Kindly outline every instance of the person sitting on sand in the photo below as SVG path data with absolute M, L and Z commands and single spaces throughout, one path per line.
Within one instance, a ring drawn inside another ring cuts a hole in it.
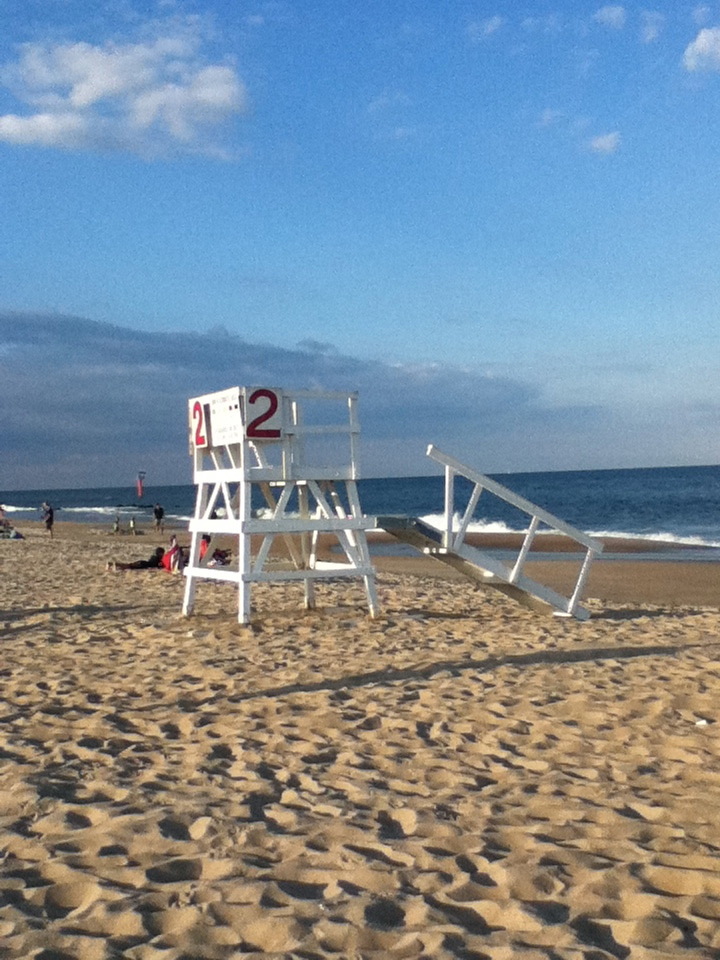
M 9 524 L 6 526 L 0 527 L 0 539 L 17 540 L 21 540 L 25 539 L 21 533 Z
M 0 539 L 24 539 L 23 535 L 13 528 L 10 522 L 6 517 L 5 513 L 4 506 L 0 504 Z
M 151 556 L 146 560 L 139 560 L 127 563 L 112 561 L 108 561 L 105 569 L 114 571 L 123 570 L 154 569 L 162 568 L 165 551 L 163 547 L 157 547 Z
M 230 561 L 231 551 L 227 550 L 215 549 L 213 552 L 206 565 L 211 566 L 227 565 Z M 199 560 L 201 563 L 206 556 L 211 542 L 211 535 L 205 533 L 202 537 L 199 550 Z
M 171 537 L 169 549 L 164 554 L 162 561 L 162 566 L 170 572 L 176 572 L 182 570 L 185 564 L 185 556 L 182 549 L 179 545 L 176 536 L 174 535 Z

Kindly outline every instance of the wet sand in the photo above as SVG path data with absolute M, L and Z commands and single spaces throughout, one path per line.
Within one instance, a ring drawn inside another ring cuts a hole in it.
M 203 583 L 198 588 L 196 617 L 180 616 L 183 578 L 158 571 L 105 573 L 106 560 L 145 557 L 159 541 L 152 535 L 114 538 L 102 530 L 58 524 L 53 542 L 31 524 L 25 542 L 0 541 L 0 957 L 57 960 L 285 957 L 312 958 L 635 958 L 720 956 L 720 863 L 717 822 L 720 811 L 720 623 L 717 564 L 616 561 L 596 564 L 588 584 L 590 622 L 538 616 L 500 595 L 481 592 L 429 558 L 377 558 L 381 618 L 370 621 L 357 583 L 319 584 L 317 611 L 304 612 L 299 585 L 260 585 L 252 591 L 256 618 L 249 628 L 235 622 L 236 595 L 228 584 Z M 563 578 L 570 561 L 536 562 L 533 575 Z

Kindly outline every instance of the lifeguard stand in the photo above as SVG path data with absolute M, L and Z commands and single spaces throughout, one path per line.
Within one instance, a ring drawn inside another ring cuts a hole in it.
M 183 612 L 186 616 L 193 612 L 196 585 L 199 578 L 226 581 L 238 584 L 238 621 L 249 623 L 253 582 L 302 581 L 306 609 L 315 607 L 314 581 L 340 577 L 363 578 L 370 615 L 378 615 L 374 568 L 371 564 L 365 531 L 375 522 L 362 514 L 357 489 L 359 428 L 356 393 L 316 391 L 290 391 L 274 388 L 235 387 L 189 400 L 190 450 L 193 459 L 196 505 L 189 527 L 192 535 L 189 562 L 184 571 L 186 578 Z M 237 555 L 229 566 L 212 566 L 212 545 L 201 560 L 200 551 L 203 534 L 229 534 L 237 537 Z M 345 562 L 320 561 L 317 556 L 319 535 L 325 533 L 334 534 L 345 557 Z M 270 550 L 279 535 L 285 544 L 287 559 L 281 568 Z M 253 535 L 260 542 L 254 559 L 251 550 Z

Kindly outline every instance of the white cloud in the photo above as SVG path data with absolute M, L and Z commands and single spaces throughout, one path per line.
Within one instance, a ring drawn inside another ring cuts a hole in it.
M 626 11 L 624 7 L 620 5 L 606 5 L 599 9 L 594 15 L 593 19 L 600 24 L 615 29 L 622 29 L 626 21 Z
M 720 71 L 720 28 L 705 28 L 700 31 L 695 39 L 689 44 L 684 53 L 683 62 L 686 69 L 690 71 Z
M 407 106 L 411 104 L 410 96 L 401 91 L 396 91 L 392 92 L 385 92 L 374 98 L 369 104 L 367 108 L 369 114 L 380 113 L 397 108 Z
M 413 139 L 418 133 L 418 127 L 403 122 L 406 109 L 413 103 L 408 95 L 400 91 L 391 92 L 386 91 L 375 98 L 368 104 L 367 113 L 370 118 L 375 129 L 373 136 L 380 141 L 403 141 Z
M 620 145 L 621 141 L 621 137 L 619 131 L 615 131 L 605 134 L 596 136 L 590 139 L 588 143 L 588 147 L 592 152 L 604 154 L 611 154 L 616 152 Z
M 72 149 L 121 149 L 147 155 L 166 152 L 188 152 L 219 153 L 211 138 L 232 116 L 246 109 L 246 90 L 232 65 L 208 62 L 201 53 L 201 37 L 192 23 L 182 31 L 175 30 L 138 43 L 31 43 L 21 46 L 18 61 L 1 72 L 0 79 L 31 112 L 0 116 L 0 140 L 15 144 Z
M 710 19 L 712 11 L 710 7 L 706 5 L 699 5 L 692 10 L 692 17 L 695 23 L 700 26 L 704 25 Z
M 86 119 L 76 113 L 38 113 L 31 116 L 20 116 L 12 114 L 0 116 L 0 140 L 13 144 L 21 145 L 56 146 L 60 145 L 71 148 L 82 147 L 86 141 L 88 132 Z
M 550 14 L 540 17 L 533 16 L 524 18 L 520 23 L 520 27 L 524 30 L 531 33 L 558 34 L 563 28 L 563 23 L 557 14 Z
M 640 33 L 642 42 L 646 44 L 651 43 L 658 39 L 663 28 L 665 20 L 664 15 L 658 12 L 650 11 L 643 11 L 641 14 L 641 31 Z
M 390 139 L 399 141 L 411 139 L 417 135 L 417 131 L 415 127 L 402 126 L 394 127 L 389 136 Z
M 504 17 L 497 15 L 479 21 L 475 21 L 468 25 L 467 32 L 471 39 L 478 40 L 490 36 L 498 31 L 504 24 Z
M 540 127 L 552 127 L 565 118 L 561 110 L 550 108 L 545 108 L 540 115 L 537 122 Z

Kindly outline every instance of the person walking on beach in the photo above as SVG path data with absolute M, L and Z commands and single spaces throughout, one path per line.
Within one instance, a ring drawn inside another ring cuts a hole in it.
M 155 503 L 153 510 L 155 531 L 163 532 L 164 528 L 164 508 L 158 503 Z
M 43 510 L 43 514 L 42 519 L 49 534 L 51 539 L 53 538 L 54 511 L 51 505 L 47 502 L 43 502 L 41 509 Z

